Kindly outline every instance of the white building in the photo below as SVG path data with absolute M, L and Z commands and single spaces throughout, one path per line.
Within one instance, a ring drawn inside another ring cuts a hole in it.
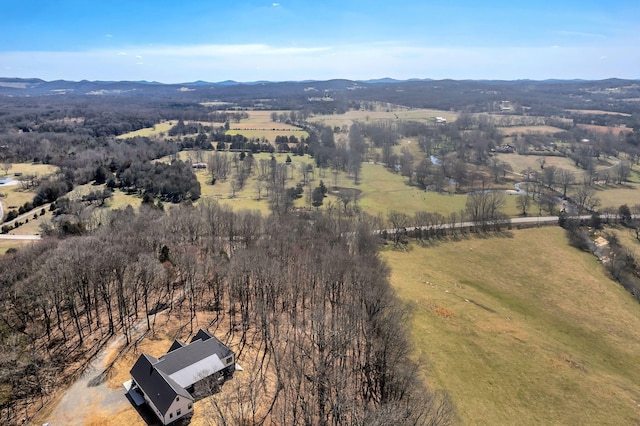
M 193 412 L 194 398 L 192 394 L 200 388 L 207 388 L 213 379 L 215 385 L 222 383 L 227 378 L 231 377 L 235 369 L 235 354 L 218 339 L 206 331 L 202 329 L 192 338 L 190 343 L 186 345 L 178 340 L 174 341 L 167 353 L 159 358 L 146 354 L 142 354 L 135 363 L 130 372 L 132 379 L 129 395 L 137 405 L 147 404 L 165 426 Z

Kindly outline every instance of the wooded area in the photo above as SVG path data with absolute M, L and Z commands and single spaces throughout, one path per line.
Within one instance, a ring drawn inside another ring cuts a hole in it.
M 447 395 L 428 389 L 416 368 L 406 326 L 407 315 L 388 284 L 388 269 L 377 256 L 382 237 L 392 239 L 395 248 L 406 244 L 408 235 L 421 242 L 447 235 L 457 236 L 456 223 L 471 222 L 477 231 L 501 230 L 507 222 L 505 187 L 522 182 L 515 204 L 523 217 L 535 210 L 559 215 L 563 199 L 580 211 L 593 211 L 599 204 L 595 186 L 626 185 L 640 158 L 636 105 L 618 101 L 621 113 L 581 114 L 587 98 L 603 110 L 612 97 L 600 91 L 616 82 L 569 83 L 423 82 L 369 85 L 355 93 L 351 81 L 313 82 L 326 92 L 321 100 L 308 96 L 302 83 L 223 87 L 215 93 L 227 103 L 212 105 L 196 90 L 169 97 L 156 86 L 153 96 L 2 97 L 0 104 L 0 162 L 6 176 L 13 162 L 55 165 L 58 171 L 48 176 L 20 176 L 20 184 L 33 198 L 7 210 L 7 219 L 38 209 L 34 220 L 52 210 L 50 223 L 39 228 L 44 240 L 0 256 L 0 420 L 13 424 L 28 418 L 62 386 L 73 379 L 110 338 L 120 334 L 129 345 L 133 326 L 143 324 L 153 336 L 157 312 L 186 319 L 185 328 L 195 331 L 198 311 L 216 313 L 212 324 L 230 340 L 259 354 L 242 400 L 222 403 L 214 395 L 210 415 L 222 424 L 450 424 L 456 415 Z M 421 211 L 398 211 L 387 205 L 385 231 L 383 215 L 369 215 L 358 204 L 365 161 L 422 192 L 466 194 L 466 202 L 446 215 Z M 330 125 L 310 117 L 315 114 L 391 109 L 400 95 L 404 105 L 456 108 L 458 119 L 443 123 L 428 117 L 417 119 L 357 119 L 346 125 Z M 251 211 L 235 211 L 202 196 L 201 177 L 207 186 L 229 181 L 232 199 L 252 181 L 259 200 L 266 197 L 271 216 Z M 280 134 L 272 140 L 229 133 L 230 123 L 245 120 L 255 105 L 269 109 L 272 122 L 296 129 L 309 137 Z M 116 192 L 140 198 L 143 207 L 95 210 Z M 536 158 L 517 171 L 500 154 Z M 129 132 L 160 125 L 168 131 L 127 138 Z M 626 126 L 624 130 L 601 132 L 580 125 Z M 91 189 L 74 201 L 66 194 L 83 184 Z M 506 96 L 521 115 L 500 112 Z M 322 211 L 323 200 L 331 190 L 336 203 Z M 548 164 L 551 157 L 563 159 L 562 167 Z M 339 187 L 340 176 L 355 187 Z M 275 152 L 291 154 L 277 162 Z M 294 201 L 306 194 L 306 207 Z
M 187 313 L 193 332 L 195 313 L 200 310 L 216 311 L 216 323 L 230 338 L 240 335 L 240 356 L 245 343 L 258 348 L 262 357 L 259 370 L 249 372 L 255 378 L 250 401 L 241 401 L 256 407 L 247 421 L 261 424 L 448 424 L 454 416 L 446 397 L 427 390 L 416 371 L 404 325 L 405 316 L 387 281 L 388 271 L 377 255 L 377 241 L 366 221 L 352 221 L 338 215 L 264 217 L 248 212 L 237 214 L 214 203 L 201 203 L 198 207 L 178 206 L 165 213 L 149 207 L 136 214 L 131 208 L 111 212 L 103 226 L 91 235 L 57 240 L 52 238 L 1 258 L 2 344 L 3 422 L 26 416 L 32 406 L 46 401 L 50 392 L 69 378 L 60 375 L 72 361 L 84 359 L 113 334 L 123 334 L 128 341 L 132 325 L 142 321 L 153 332 L 155 325 L 149 315 L 166 309 L 170 315 Z M 267 380 L 275 380 L 275 393 L 265 392 Z M 225 417 L 225 409 L 211 415 Z

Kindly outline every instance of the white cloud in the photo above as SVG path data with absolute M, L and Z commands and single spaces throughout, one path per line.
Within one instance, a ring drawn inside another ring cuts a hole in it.
M 105 37 L 108 38 L 113 38 L 113 35 L 110 34 L 106 34 Z
M 398 78 L 513 79 L 577 78 L 596 79 L 613 77 L 638 78 L 634 71 L 640 69 L 640 57 L 628 54 L 629 46 L 581 48 L 556 46 L 538 47 L 488 48 L 416 46 L 397 42 L 325 46 L 278 46 L 259 44 L 166 46 L 121 46 L 117 49 L 103 49 L 69 52 L 0 52 L 0 64 L 9 67 L 16 76 L 42 78 L 48 80 L 62 79 L 77 80 L 152 80 L 175 83 L 199 80 L 217 81 L 231 79 L 240 81 L 325 79 L 336 78 L 365 79 L 387 76 Z M 138 53 L 133 62 L 126 52 L 134 51 Z M 78 64 L 70 69 L 69 63 Z M 608 60 L 597 60 L 604 57 Z
M 272 7 L 279 7 L 280 5 L 280 3 L 274 2 L 273 4 L 272 2 Z

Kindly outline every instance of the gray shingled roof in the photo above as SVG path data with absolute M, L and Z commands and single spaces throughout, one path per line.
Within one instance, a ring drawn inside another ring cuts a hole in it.
M 177 339 L 175 339 L 173 343 L 167 352 L 167 353 L 172 352 L 172 351 L 183 347 L 186 346 L 186 345 L 179 340 Z
M 199 380 L 205 375 L 212 374 L 224 368 L 222 361 L 227 357 L 233 355 L 232 351 L 217 338 L 201 328 L 187 346 L 175 339 L 167 353 L 158 359 L 147 354 L 142 354 L 129 372 L 140 388 L 162 413 L 166 413 L 176 396 L 180 395 L 193 400 L 192 396 L 184 389 Z M 179 380 L 184 383 L 179 384 L 175 381 Z M 170 376 L 176 374 L 175 380 Z
M 138 386 L 153 403 L 161 413 L 166 413 L 177 395 L 193 400 L 193 397 L 166 374 L 156 368 L 156 364 L 160 361 L 159 360 L 147 354 L 142 354 L 136 362 L 130 372 Z

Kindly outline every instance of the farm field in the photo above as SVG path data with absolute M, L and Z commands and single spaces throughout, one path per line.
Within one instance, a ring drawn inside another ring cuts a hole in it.
M 391 120 L 409 120 L 433 123 L 436 117 L 442 117 L 451 122 L 457 119 L 458 113 L 449 111 L 430 109 L 420 109 L 392 108 L 388 111 L 384 110 L 369 111 L 363 110 L 349 110 L 344 114 L 322 115 L 317 115 L 309 119 L 310 122 L 320 122 L 326 125 L 333 127 L 337 126 L 341 128 L 345 126 L 349 127 L 352 123 L 357 121 L 361 122 Z
M 640 258 L 640 241 L 636 240 L 636 235 L 634 230 L 625 227 L 620 225 L 621 226 L 609 227 L 610 226 L 605 227 L 604 232 L 609 232 L 613 233 L 618 237 L 620 242 L 624 247 L 629 249 L 636 257 L 636 258 Z
M 381 255 L 390 264 L 392 284 L 409 311 L 416 358 L 424 376 L 433 387 L 449 391 L 462 424 L 636 424 L 640 419 L 640 373 L 637 368 L 640 357 L 640 306 L 621 286 L 609 279 L 595 257 L 568 247 L 562 228 L 549 227 L 514 231 L 503 238 L 480 239 L 473 236 L 458 241 L 444 242 L 429 248 L 413 245 L 406 251 L 385 250 Z
M 629 184 L 625 185 L 612 187 L 603 187 L 598 190 L 595 196 L 600 199 L 600 204 L 597 209 L 611 207 L 616 208 L 623 204 L 627 204 L 630 206 L 640 203 L 640 184 Z
M 577 124 L 577 128 L 578 127 L 589 130 L 595 132 L 606 133 L 610 132 L 616 135 L 620 133 L 628 133 L 634 130 L 631 128 L 625 127 L 609 126 L 605 126 L 586 124 Z
M 511 136 L 516 134 L 539 133 L 547 134 L 551 134 L 564 131 L 557 127 L 550 126 L 544 125 L 538 126 L 523 126 L 501 127 L 498 128 L 501 133 L 506 136 Z
M 620 112 L 609 111 L 599 110 L 586 110 L 572 109 L 568 109 L 564 111 L 585 115 L 618 115 L 627 117 L 631 116 L 631 114 Z
M 168 121 L 157 124 L 150 128 L 145 128 L 117 136 L 116 139 L 124 139 L 138 137 L 148 137 L 157 136 L 162 133 L 166 133 L 172 127 L 177 123 L 174 121 Z
M 528 168 L 536 171 L 540 170 L 540 161 L 544 156 L 532 155 L 504 154 L 499 153 L 494 155 L 500 161 L 510 165 L 515 173 L 519 173 Z M 584 173 L 584 171 L 575 166 L 574 161 L 567 157 L 553 156 L 546 156 L 546 166 L 554 166 L 558 168 L 561 168 L 579 173 Z
M 247 111 L 249 115 L 249 119 L 243 119 L 238 123 L 234 122 L 230 122 L 230 129 L 225 132 L 229 135 L 239 134 L 251 139 L 258 139 L 265 138 L 271 142 L 275 141 L 276 136 L 294 136 L 298 139 L 305 138 L 309 136 L 307 132 L 295 126 L 288 124 L 271 121 L 271 114 L 275 111 Z

